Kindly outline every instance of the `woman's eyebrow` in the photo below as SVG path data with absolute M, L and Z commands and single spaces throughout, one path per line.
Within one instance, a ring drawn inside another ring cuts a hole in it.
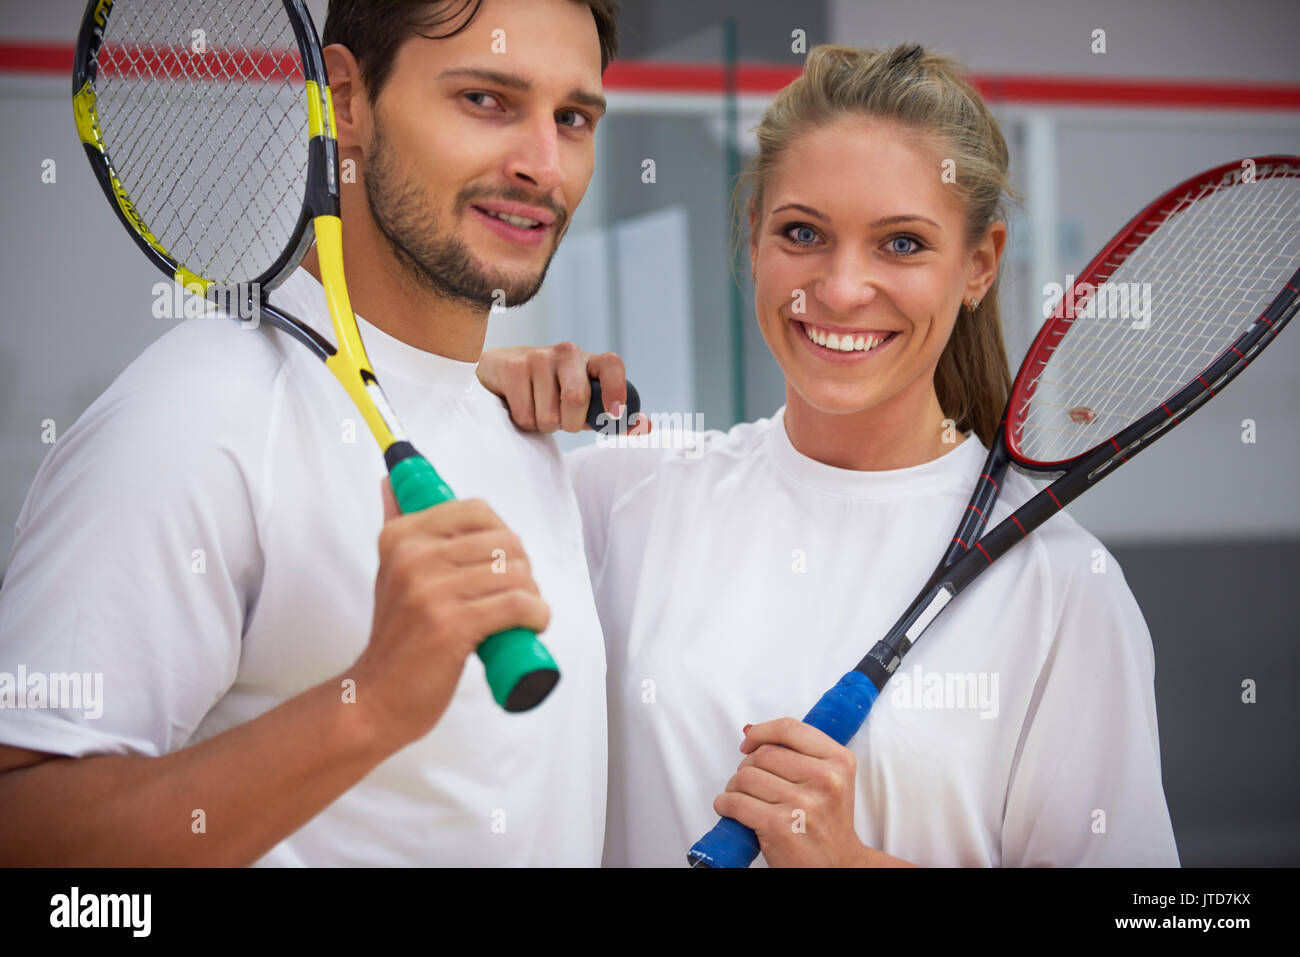
M 803 212 L 806 214 L 822 220 L 828 224 L 831 224 L 831 218 L 812 208 L 798 203 L 789 203 L 772 210 L 772 216 L 784 210 L 793 209 Z
M 927 217 L 916 214 L 898 214 L 880 218 L 869 225 L 873 229 L 896 224 L 916 221 L 928 223 L 936 228 L 940 228 L 938 223 Z M 794 209 L 821 220 L 831 226 L 832 221 L 829 216 L 811 207 L 797 203 L 788 203 L 773 210 L 772 215 L 788 209 Z
M 875 228 L 907 222 L 919 221 L 927 223 L 936 228 L 941 228 L 937 222 L 927 217 L 915 214 L 900 214 L 882 218 L 872 223 L 870 227 Z

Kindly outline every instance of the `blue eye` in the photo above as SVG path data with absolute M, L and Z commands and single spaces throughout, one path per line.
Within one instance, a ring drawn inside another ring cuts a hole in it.
M 890 239 L 890 251 L 900 255 L 911 255 L 922 250 L 924 248 L 918 240 L 910 236 L 897 236 Z M 900 247 L 898 243 L 906 243 L 911 244 L 911 248 L 905 247 Z
M 796 224 L 785 229 L 784 234 L 794 242 L 799 245 L 811 245 L 816 242 L 818 235 L 815 229 L 805 224 Z

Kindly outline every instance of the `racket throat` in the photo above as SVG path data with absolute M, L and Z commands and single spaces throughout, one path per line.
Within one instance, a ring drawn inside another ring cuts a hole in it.
M 886 636 L 876 644 L 866 656 L 860 661 L 855 670 L 866 675 L 879 690 L 883 690 L 885 684 L 896 671 L 902 659 L 929 626 L 957 594 L 957 589 L 950 581 L 932 582 L 923 595 L 914 602 Z

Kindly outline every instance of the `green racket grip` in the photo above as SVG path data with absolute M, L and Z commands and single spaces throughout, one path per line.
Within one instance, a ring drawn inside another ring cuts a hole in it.
M 484 665 L 489 686 L 497 702 L 508 712 L 520 712 L 529 710 L 544 700 L 557 683 L 560 676 L 558 668 L 550 654 L 533 631 L 522 628 L 513 628 L 490 636 L 480 643 L 477 653 Z
M 417 453 L 402 459 L 390 469 L 390 483 L 399 508 L 404 515 L 417 512 L 454 499 L 455 495 L 428 461 Z
M 402 459 L 390 468 L 390 483 L 399 508 L 404 515 L 417 512 L 454 499 L 454 494 L 429 462 L 421 455 L 414 453 Z
M 495 700 L 508 712 L 528 711 L 543 701 L 558 682 L 560 673 L 551 655 L 533 632 L 522 628 L 514 628 L 490 636 L 480 643 L 477 652 L 485 667 L 487 681 Z M 384 454 L 390 470 L 390 481 L 396 502 L 404 515 L 455 499 L 454 494 L 429 462 L 408 443 L 399 441 Z

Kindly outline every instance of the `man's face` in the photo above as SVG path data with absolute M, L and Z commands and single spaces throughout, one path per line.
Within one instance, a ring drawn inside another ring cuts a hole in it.
M 535 296 L 567 225 L 590 181 L 594 160 L 594 127 L 604 110 L 601 94 L 601 52 L 591 8 L 574 0 L 485 0 L 473 22 L 457 35 L 434 40 L 415 36 L 400 45 L 391 72 L 373 108 L 374 128 L 365 152 L 364 181 L 372 216 L 397 256 L 417 280 L 438 295 L 482 307 L 519 305 Z

